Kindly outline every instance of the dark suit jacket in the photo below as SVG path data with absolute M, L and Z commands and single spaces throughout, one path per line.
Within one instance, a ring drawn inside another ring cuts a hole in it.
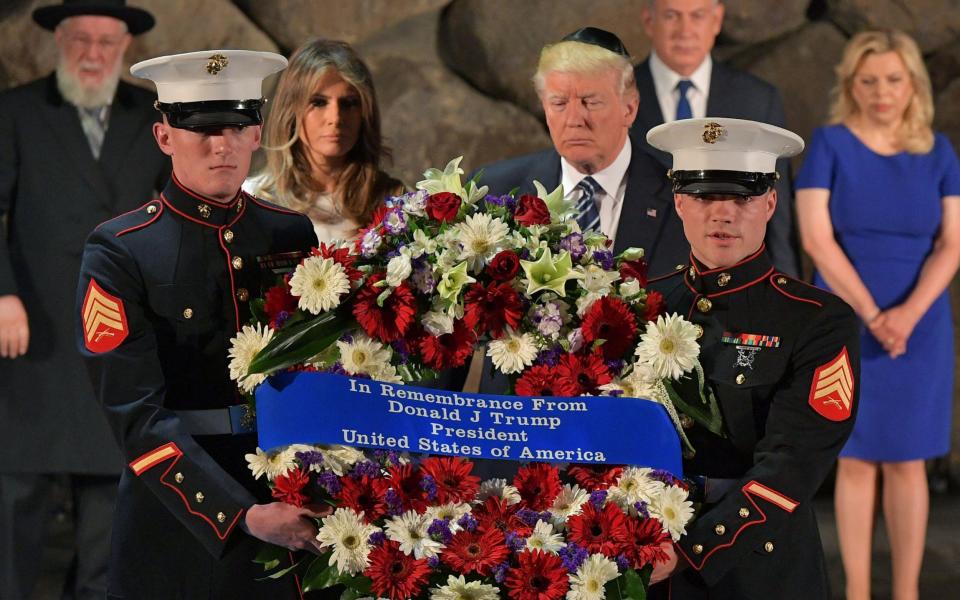
M 778 90 L 770 84 L 748 73 L 714 61 L 707 104 L 707 116 L 754 120 L 781 127 L 785 126 L 784 110 Z M 777 185 L 778 205 L 775 213 L 768 226 L 766 244 L 773 261 L 779 270 L 793 276 L 799 275 L 799 265 L 796 234 L 793 223 L 793 198 L 790 166 L 788 160 L 782 160 L 777 162 L 780 179 Z M 646 134 L 652 128 L 664 122 L 657 96 L 648 58 L 634 69 L 641 100 L 638 115 L 631 129 L 632 134 L 641 148 L 668 170 L 672 166 L 672 156 L 654 148 L 647 143 Z M 663 274 L 653 269 L 652 274 Z
M 73 306 L 83 244 L 88 233 L 100 223 L 149 201 L 162 186 L 169 171 L 169 159 L 158 150 L 150 128 L 159 115 L 152 107 L 154 94 L 124 83 L 118 86 L 99 160 L 95 160 L 83 133 L 76 107 L 63 99 L 52 76 L 0 93 L 0 211 L 7 219 L 7 238 L 0 243 L 0 295 L 17 294 L 28 312 L 31 335 L 28 354 L 14 360 L 0 358 L 0 436 L 7 448 L 0 455 L 0 471 L 43 472 L 118 473 L 122 463 L 115 442 L 96 403 L 83 363 L 73 344 L 74 321 Z

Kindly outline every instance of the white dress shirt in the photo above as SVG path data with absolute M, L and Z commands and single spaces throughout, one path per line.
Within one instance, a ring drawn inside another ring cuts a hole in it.
M 712 58 L 709 53 L 702 63 L 689 77 L 685 77 L 671 70 L 657 55 L 655 51 L 651 51 L 649 62 L 654 86 L 665 124 L 676 120 L 676 110 L 679 97 L 678 82 L 684 79 L 690 80 L 693 84 L 687 92 L 687 99 L 691 107 L 693 118 L 703 118 L 707 116 L 707 104 L 712 72 Z
M 596 194 L 594 199 L 598 204 L 600 215 L 600 230 L 612 240 L 614 240 L 619 222 L 627 182 L 626 173 L 629 166 L 632 154 L 632 146 L 628 136 L 622 148 L 613 162 L 604 169 L 591 175 L 602 188 L 604 192 Z M 565 195 L 565 199 L 573 201 L 574 205 L 578 202 L 582 194 L 581 190 L 576 188 L 577 184 L 588 175 L 579 171 L 561 156 L 561 181 Z

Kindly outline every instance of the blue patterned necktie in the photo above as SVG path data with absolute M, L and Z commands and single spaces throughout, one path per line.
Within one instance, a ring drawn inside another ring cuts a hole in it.
M 594 229 L 599 229 L 600 219 L 600 215 L 596 201 L 596 195 L 603 192 L 602 188 L 592 177 L 587 176 L 578 183 L 576 189 L 581 190 L 581 195 L 576 207 L 578 214 L 577 221 L 580 226 L 582 232 Z
M 679 90 L 679 96 L 676 111 L 676 120 L 688 119 L 693 117 L 691 106 L 687 97 L 687 93 L 690 88 L 693 87 L 693 83 L 689 80 L 680 80 L 677 85 L 677 89 Z

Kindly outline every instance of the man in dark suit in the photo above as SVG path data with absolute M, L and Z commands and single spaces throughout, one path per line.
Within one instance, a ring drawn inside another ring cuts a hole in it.
M 149 30 L 155 22 L 150 14 L 120 2 L 76 0 L 37 9 L 32 15 L 38 24 L 53 31 L 60 58 L 55 74 L 0 94 L 0 213 L 6 217 L 7 236 L 0 245 L 0 387 L 0 568 L 0 598 L 28 598 L 40 571 L 45 524 L 54 510 L 52 488 L 60 474 L 68 474 L 75 529 L 76 557 L 64 590 L 66 597 L 104 597 L 111 519 L 122 458 L 98 408 L 81 359 L 72 343 L 74 324 L 72 308 L 84 237 L 99 223 L 149 201 L 169 171 L 169 160 L 157 149 L 150 132 L 156 117 L 150 93 L 118 81 L 123 56 L 132 36 Z
M 710 53 L 723 22 L 724 6 L 716 0 L 649 0 L 642 12 L 643 25 L 653 45 L 650 56 L 636 67 L 635 74 L 641 100 L 638 115 L 631 132 L 642 149 L 662 165 L 661 173 L 665 173 L 671 166 L 671 156 L 652 147 L 645 139 L 647 131 L 659 124 L 685 118 L 724 117 L 759 121 L 782 127 L 785 121 L 783 106 L 778 90 L 768 83 L 747 73 L 714 61 Z M 798 246 L 793 224 L 793 206 L 789 163 L 782 158 L 777 165 L 779 179 L 776 185 L 779 199 L 776 212 L 767 229 L 766 243 L 774 263 L 780 270 L 794 276 L 799 275 Z M 686 242 L 678 228 L 676 214 L 667 198 L 667 204 L 656 208 L 661 216 L 673 222 L 665 227 L 674 233 L 668 242 L 676 246 L 685 246 Z M 658 275 L 664 272 L 653 269 L 651 273 Z

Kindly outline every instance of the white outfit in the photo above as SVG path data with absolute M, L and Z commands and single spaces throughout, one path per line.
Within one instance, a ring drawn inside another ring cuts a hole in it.
M 303 212 L 310 218 L 319 242 L 323 242 L 329 244 L 336 241 L 348 241 L 354 239 L 359 229 L 359 223 L 340 214 L 335 204 L 332 194 L 318 194 L 309 208 Z M 246 179 L 242 187 L 245 192 L 272 201 L 271 194 L 263 194 L 263 185 L 266 179 L 263 174 Z

